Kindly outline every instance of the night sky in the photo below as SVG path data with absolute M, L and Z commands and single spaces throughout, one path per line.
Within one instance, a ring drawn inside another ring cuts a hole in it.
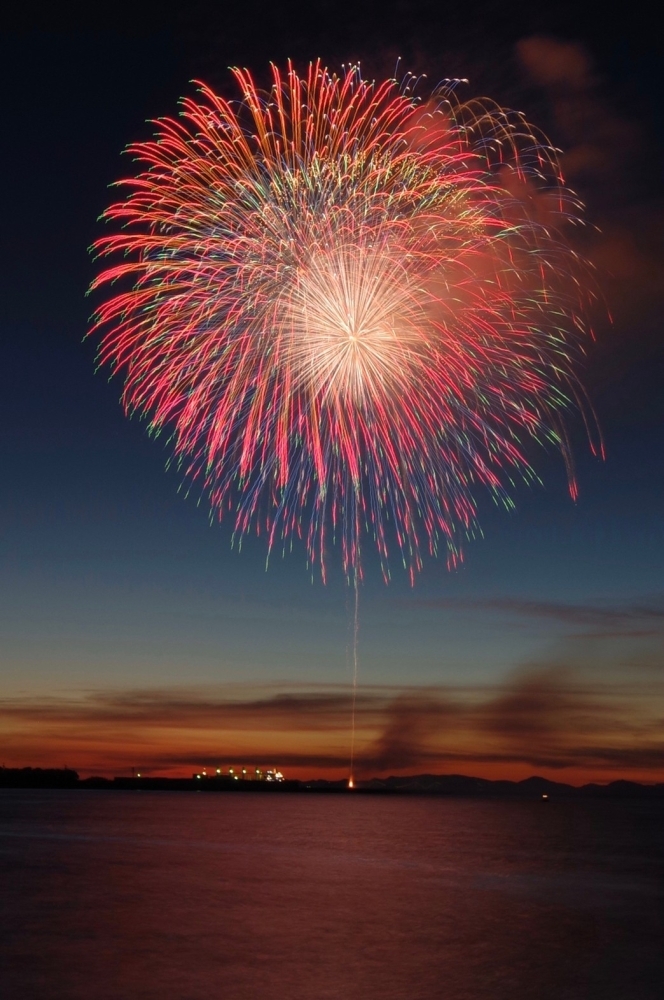
M 606 461 L 591 456 L 580 421 L 569 424 L 581 496 L 572 502 L 561 457 L 541 450 L 531 454 L 543 487 L 519 486 L 514 514 L 479 501 L 484 538 L 467 543 L 464 566 L 450 574 L 443 561 L 428 560 L 413 589 L 397 565 L 389 588 L 369 555 L 361 595 L 358 751 L 363 774 L 448 772 L 514 777 L 538 773 L 568 781 L 662 780 L 664 773 L 664 520 L 664 340 L 662 336 L 664 256 L 662 40 L 642 5 L 630 3 L 614 21 L 576 3 L 475 2 L 234 3 L 64 3 L 11 5 L 2 36 L 2 218 L 0 418 L 0 764 L 76 767 L 81 773 L 125 774 L 132 766 L 163 774 L 234 763 L 278 765 L 291 776 L 346 774 L 349 748 L 350 603 L 337 552 L 330 552 L 327 585 L 307 571 L 303 545 L 267 561 L 264 539 L 248 538 L 241 553 L 231 549 L 231 524 L 211 525 L 205 498 L 166 469 L 166 442 L 150 440 L 142 422 L 125 418 L 119 405 L 120 383 L 95 370 L 95 345 L 84 338 L 93 303 L 85 294 L 95 270 L 86 250 L 102 229 L 96 220 L 112 198 L 107 186 L 129 170 L 122 147 L 152 134 L 146 119 L 175 114 L 178 97 L 194 93 L 193 77 L 231 94 L 230 65 L 247 65 L 262 80 L 269 61 L 324 59 L 332 69 L 359 58 L 366 76 L 394 73 L 396 62 L 436 83 L 446 77 L 468 77 L 467 93 L 485 94 L 527 113 L 562 149 L 565 175 L 586 203 L 590 228 L 582 248 L 594 264 L 604 300 L 593 316 L 597 333 L 582 374 L 606 441 Z

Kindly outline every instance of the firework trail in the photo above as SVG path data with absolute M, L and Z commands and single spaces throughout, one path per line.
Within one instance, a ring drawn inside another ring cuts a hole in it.
M 397 550 L 412 582 L 426 551 L 458 564 L 462 541 L 476 529 L 476 490 L 481 486 L 508 507 L 514 478 L 534 479 L 524 448 L 528 438 L 559 448 L 568 464 L 571 492 L 576 492 L 562 416 L 582 396 L 573 370 L 585 337 L 582 267 L 562 234 L 578 213 L 578 204 L 564 186 L 554 150 L 519 116 L 485 100 L 462 103 L 449 84 L 423 103 L 414 94 L 414 80 L 367 83 L 356 66 L 334 75 L 317 62 L 303 76 L 273 67 L 271 89 L 260 91 L 246 70 L 233 70 L 241 97 L 229 102 L 201 84 L 199 99 L 183 99 L 180 118 L 159 120 L 155 138 L 129 149 L 141 166 L 136 176 L 121 182 L 127 194 L 104 213 L 114 230 L 97 241 L 94 251 L 108 263 L 92 285 L 109 291 L 93 318 L 101 362 L 124 376 L 123 406 L 147 418 L 152 432 L 167 432 L 183 476 L 201 481 L 216 514 L 230 513 L 238 540 L 251 529 L 267 534 L 268 551 L 300 536 L 324 576 L 328 543 L 340 542 L 343 568 L 358 597 L 364 542 L 375 544 L 386 580 L 389 576 L 388 552 Z M 357 612 L 354 637 L 354 672 L 357 676 Z

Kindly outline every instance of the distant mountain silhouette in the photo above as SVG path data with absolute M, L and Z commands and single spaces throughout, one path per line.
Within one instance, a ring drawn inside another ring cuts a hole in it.
M 648 785 L 622 780 L 612 782 L 605 785 L 589 784 L 578 787 L 536 776 L 517 782 L 505 780 L 491 780 L 461 775 L 438 775 L 424 774 L 415 776 L 378 778 L 362 783 L 361 788 L 367 791 L 483 797 L 520 798 L 541 798 L 544 794 L 550 798 L 575 797 L 664 797 L 664 783 Z

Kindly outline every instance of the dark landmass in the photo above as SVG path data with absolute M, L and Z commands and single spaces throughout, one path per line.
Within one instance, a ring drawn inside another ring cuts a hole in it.
M 3 767 L 0 770 L 0 787 L 5 788 L 73 788 L 80 787 L 82 783 L 77 772 L 69 768 L 51 769 L 33 768 L 29 767 L 17 769 Z
M 532 799 L 591 798 L 664 798 L 664 783 L 646 784 L 622 780 L 603 785 L 589 784 L 579 787 L 534 776 L 519 782 L 483 779 L 460 775 L 425 775 L 379 778 L 357 783 L 353 794 L 420 794 L 483 798 L 528 798 Z M 29 788 L 174 791 L 281 793 L 286 792 L 313 793 L 348 793 L 347 780 L 329 781 L 321 779 L 308 781 L 288 780 L 276 782 L 235 779 L 225 776 L 208 776 L 187 778 L 143 777 L 93 777 L 81 779 L 76 771 L 68 768 L 58 769 L 27 768 L 15 769 L 2 767 L 0 771 L 0 788 Z

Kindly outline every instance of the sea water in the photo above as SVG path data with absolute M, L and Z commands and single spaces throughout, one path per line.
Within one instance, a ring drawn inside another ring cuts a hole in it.
M 0 792 L 0 998 L 10 1000 L 400 1000 L 658 1000 L 664 996 L 664 803 L 641 801 L 486 801 L 410 796 L 6 790 Z

